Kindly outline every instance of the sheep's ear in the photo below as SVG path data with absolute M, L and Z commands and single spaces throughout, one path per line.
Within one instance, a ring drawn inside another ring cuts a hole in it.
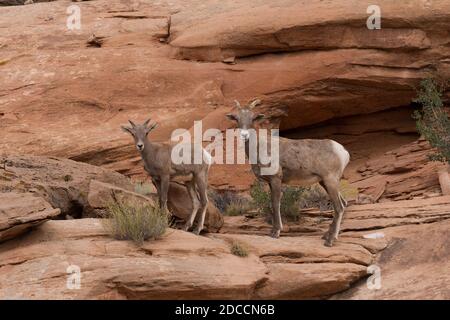
M 133 129 L 125 126 L 121 126 L 121 129 L 125 132 L 130 133 L 128 134 L 134 135 Z
M 253 117 L 253 121 L 259 121 L 264 119 L 265 117 L 265 115 L 263 114 L 258 114 Z
M 158 126 L 158 123 L 155 123 L 149 127 L 147 127 L 146 132 L 147 135 Z
M 238 121 L 237 116 L 234 114 L 229 113 L 231 114 L 226 114 L 226 117 L 231 120 L 234 121 Z

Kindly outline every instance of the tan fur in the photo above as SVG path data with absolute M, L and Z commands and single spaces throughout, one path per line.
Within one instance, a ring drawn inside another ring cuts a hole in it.
M 183 164 L 177 164 L 173 163 L 171 155 L 175 144 L 171 142 L 151 142 L 147 137 L 150 131 L 154 129 L 156 125 L 148 127 L 149 119 L 143 125 L 136 125 L 130 121 L 131 127 L 122 127 L 123 130 L 129 133 L 133 136 L 137 147 L 144 147 L 139 152 L 144 163 L 144 167 L 146 171 L 151 177 L 153 183 L 157 189 L 161 208 L 167 209 L 167 198 L 170 181 L 177 176 L 186 176 L 189 180 L 186 184 L 192 203 L 193 210 L 190 217 L 185 223 L 184 230 L 189 230 L 195 220 L 198 209 L 200 213 L 200 218 L 196 227 L 193 233 L 198 234 L 203 230 L 208 200 L 207 194 L 208 174 L 210 166 L 210 162 L 202 160 L 200 164 Z M 200 146 L 198 146 L 203 155 L 206 151 Z M 191 150 L 194 150 L 194 145 L 190 143 Z M 194 151 L 192 151 L 192 161 L 193 159 Z
M 302 186 L 307 186 L 318 182 L 326 190 L 333 204 L 335 213 L 332 223 L 328 231 L 324 236 L 326 246 L 332 246 L 335 239 L 337 239 L 342 218 L 346 202 L 339 191 L 339 183 L 343 172 L 349 160 L 349 155 L 345 148 L 336 142 L 328 139 L 320 140 L 311 139 L 295 140 L 279 137 L 279 171 L 272 175 L 261 175 L 261 168 L 265 167 L 259 163 L 251 165 L 254 173 L 258 178 L 267 182 L 270 186 L 273 211 L 273 227 L 271 235 L 276 238 L 279 237 L 282 228 L 282 224 L 280 212 L 280 205 L 282 189 L 283 184 Z M 262 117 L 250 111 L 256 104 L 254 100 L 248 108 L 243 108 L 237 104 L 239 113 L 226 115 L 231 119 L 237 122 L 239 128 L 247 130 L 254 128 L 254 122 Z M 249 142 L 246 140 L 246 146 L 247 156 L 249 156 Z M 270 143 L 267 149 L 271 150 Z

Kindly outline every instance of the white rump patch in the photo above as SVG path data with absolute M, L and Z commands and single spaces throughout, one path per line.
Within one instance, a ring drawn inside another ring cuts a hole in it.
M 335 153 L 338 157 L 340 159 L 341 165 L 341 175 L 345 168 L 348 164 L 350 160 L 350 155 L 346 149 L 340 144 L 337 142 L 333 140 L 330 141 L 332 141 L 333 149 Z
M 210 153 L 204 149 L 203 150 L 203 156 L 204 154 L 203 158 L 206 164 L 211 165 L 212 163 L 212 157 Z

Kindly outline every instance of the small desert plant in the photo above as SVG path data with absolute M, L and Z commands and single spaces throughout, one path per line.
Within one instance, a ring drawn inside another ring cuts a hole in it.
M 352 200 L 356 200 L 358 198 L 359 192 L 358 188 L 354 186 L 352 186 L 348 180 L 342 179 L 340 182 L 340 184 L 339 189 L 343 197 L 348 201 Z
M 295 187 L 284 187 L 283 193 L 280 205 L 280 211 L 282 216 L 289 220 L 298 220 L 300 211 L 300 202 L 303 191 L 303 188 Z
M 124 202 L 113 197 L 114 200 L 109 203 L 107 207 L 107 219 L 104 219 L 104 224 L 106 228 L 116 239 L 123 240 L 131 240 L 138 244 L 142 244 L 146 239 L 156 239 L 163 235 L 168 225 L 168 215 L 161 209 L 144 202 L 136 201 Z
M 271 200 L 271 198 L 270 193 L 265 190 L 263 182 L 257 181 L 251 186 L 250 191 L 250 195 L 252 199 L 252 203 L 255 208 L 262 214 L 266 215 L 270 215 L 272 211 Z
M 238 242 L 234 241 L 231 245 L 231 246 L 230 250 L 233 255 L 235 255 L 239 257 L 247 257 L 249 253 L 246 247 Z
M 221 193 L 211 190 L 208 195 L 211 200 L 214 204 L 219 210 L 219 211 L 225 215 L 233 216 L 246 214 L 245 213 L 252 208 L 251 207 L 250 202 L 245 198 L 241 196 L 234 192 L 227 191 Z
M 234 216 L 243 215 L 247 213 L 251 210 L 251 206 L 250 201 L 244 198 L 238 198 L 236 199 L 231 201 L 228 205 L 223 213 L 224 215 L 229 216 Z
M 450 122 L 448 114 L 443 106 L 442 95 L 446 87 L 446 83 L 438 84 L 438 81 L 432 78 L 428 78 L 421 81 L 420 88 L 418 91 L 418 96 L 414 101 L 422 106 L 422 110 L 415 110 L 412 117 L 415 119 L 418 132 L 429 142 L 432 147 L 436 148 L 437 152 L 428 156 L 432 160 L 446 162 L 450 164 Z
M 137 181 L 139 182 L 135 182 L 134 187 L 135 194 L 136 193 L 143 195 L 148 195 L 152 193 L 153 189 L 153 185 L 150 183 L 143 182 Z
M 315 185 L 310 187 L 295 187 L 289 186 L 283 187 L 283 194 L 281 199 L 280 208 L 281 216 L 289 220 L 293 220 L 295 221 L 299 219 L 301 209 L 317 207 L 321 210 L 331 210 L 332 206 L 326 193 L 320 186 Z M 271 198 L 270 193 L 264 189 L 263 182 L 257 181 L 251 188 L 250 193 L 253 205 L 257 208 L 260 213 L 266 215 L 270 215 L 272 211 Z
M 237 195 L 235 193 L 227 191 L 225 192 L 218 192 L 214 190 L 210 190 L 208 193 L 209 198 L 219 210 L 220 212 L 224 213 L 229 204 L 237 199 Z
M 320 185 L 316 184 L 309 187 L 302 188 L 302 192 L 301 192 L 299 201 L 298 202 L 300 209 L 315 208 L 319 208 L 320 211 L 328 210 L 332 210 L 333 208 L 332 204 L 325 190 L 324 190 Z

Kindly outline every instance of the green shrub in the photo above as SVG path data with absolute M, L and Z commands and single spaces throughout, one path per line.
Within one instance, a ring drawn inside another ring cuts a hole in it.
M 316 184 L 309 187 L 303 188 L 300 196 L 299 202 L 298 202 L 300 209 L 314 208 L 318 208 L 322 211 L 328 210 L 332 210 L 333 208 L 332 204 L 325 190 L 320 186 L 320 185 Z
M 247 257 L 249 253 L 246 247 L 238 242 L 234 241 L 231 246 L 230 250 L 232 254 L 237 256 L 240 257 Z
M 288 220 L 292 220 L 297 221 L 300 217 L 300 210 L 307 208 L 318 208 L 321 210 L 332 210 L 332 205 L 325 191 L 318 185 L 314 185 L 310 187 L 299 187 L 287 186 L 283 187 L 283 194 L 281 199 L 280 208 L 281 216 Z M 250 188 L 250 194 L 252 198 L 252 203 L 257 210 L 262 214 L 266 215 L 270 215 L 272 211 L 271 198 L 270 192 L 265 189 L 263 182 L 258 181 Z
M 271 198 L 270 193 L 265 190 L 265 185 L 260 181 L 256 181 L 251 187 L 250 191 L 250 195 L 252 199 L 252 203 L 253 205 L 261 214 L 270 215 L 272 211 L 271 200 Z
M 227 207 L 233 202 L 237 202 L 240 197 L 234 192 L 227 191 L 225 192 L 218 192 L 214 190 L 209 190 L 208 195 L 209 198 L 219 210 L 219 211 L 223 213 L 225 212 Z
M 282 216 L 289 220 L 298 220 L 300 211 L 300 205 L 301 197 L 304 191 L 304 188 L 294 187 L 285 187 L 283 193 L 280 205 L 280 211 Z
M 221 213 L 228 216 L 234 216 L 246 214 L 250 209 L 251 211 L 251 206 L 250 201 L 236 193 L 228 191 L 219 193 L 215 191 L 211 190 L 208 195 L 211 200 Z
M 428 156 L 432 160 L 446 162 L 450 163 L 450 122 L 448 114 L 443 105 L 442 96 L 446 86 L 445 82 L 439 85 L 435 79 L 428 78 L 421 81 L 420 87 L 418 91 L 418 96 L 414 101 L 422 106 L 422 110 L 415 110 L 412 117 L 415 119 L 418 132 L 429 142 L 432 147 L 436 148 L 437 152 Z
M 247 199 L 241 198 L 237 198 L 239 199 L 233 200 L 227 205 L 227 206 L 223 214 L 227 216 L 234 216 L 243 215 L 247 213 L 252 208 L 250 203 Z
M 122 240 L 131 240 L 138 244 L 142 244 L 146 239 L 156 239 L 165 233 L 165 231 L 168 226 L 168 214 L 158 207 L 154 207 L 149 204 L 141 202 L 124 202 L 116 199 L 107 205 L 107 219 L 104 219 L 105 228 L 117 239 Z

